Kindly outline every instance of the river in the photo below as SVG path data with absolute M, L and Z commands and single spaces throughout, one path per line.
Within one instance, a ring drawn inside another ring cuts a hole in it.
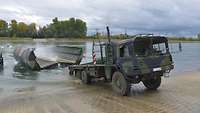
M 60 67 L 53 69 L 37 71 L 33 71 L 26 69 L 22 66 L 18 65 L 13 56 L 14 49 L 18 46 L 26 46 L 38 48 L 59 45 L 72 45 L 84 47 L 84 57 L 83 62 L 92 61 L 91 52 L 92 46 L 92 42 L 83 42 L 49 43 L 48 42 L 42 43 L 11 43 L 0 43 L 1 48 L 3 49 L 4 65 L 4 69 L 0 73 L 0 112 L 7 113 L 13 113 L 17 112 L 24 113 L 40 113 L 38 112 L 47 113 L 53 112 L 60 113 L 66 112 L 75 113 L 86 113 L 91 112 L 100 113 L 104 113 L 117 112 L 115 113 L 128 112 L 146 113 L 153 112 L 169 112 L 173 113 L 175 112 L 188 113 L 190 112 L 199 113 L 200 98 L 199 93 L 200 90 L 198 86 L 200 82 L 200 77 L 197 75 L 200 71 L 200 43 L 182 43 L 183 52 L 177 52 L 177 47 L 175 43 L 170 49 L 172 52 L 175 68 L 170 74 L 172 76 L 168 79 L 163 79 L 162 85 L 157 92 L 148 92 L 142 84 L 136 85 L 132 87 L 131 97 L 118 97 L 113 93 L 109 84 L 101 83 L 88 86 L 81 84 L 81 82 L 68 76 L 68 71 L 64 68 Z M 196 75 L 185 73 L 197 73 Z M 78 106 L 78 110 L 76 106 Z

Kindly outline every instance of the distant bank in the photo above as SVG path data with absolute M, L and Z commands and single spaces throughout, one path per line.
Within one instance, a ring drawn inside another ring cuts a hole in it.
M 44 38 L 39 39 L 35 39 L 27 37 L 28 38 L 23 38 L 17 37 L 13 38 L 7 37 L 0 37 L 0 43 L 5 42 L 14 42 L 12 43 L 19 42 L 75 42 L 73 41 L 80 42 L 89 41 L 93 41 L 93 40 L 97 41 L 100 39 L 87 37 L 85 38 L 48 38 L 42 39 Z M 177 38 L 169 38 L 169 42 L 173 42 L 171 43 L 175 42 L 190 43 L 200 43 L 200 40 L 192 38 L 183 38 L 185 39 L 179 38 L 181 39 Z M 127 38 L 112 38 L 112 40 L 122 40 Z M 107 41 L 107 38 L 100 38 L 101 41 Z

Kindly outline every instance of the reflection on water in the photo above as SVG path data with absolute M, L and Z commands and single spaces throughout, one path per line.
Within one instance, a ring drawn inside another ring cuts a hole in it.
M 33 80 L 37 80 L 38 76 L 38 72 L 37 71 L 33 71 L 23 65 L 19 63 L 15 65 L 13 69 L 13 71 L 16 73 L 12 75 L 14 76 L 12 77 L 22 79 Z

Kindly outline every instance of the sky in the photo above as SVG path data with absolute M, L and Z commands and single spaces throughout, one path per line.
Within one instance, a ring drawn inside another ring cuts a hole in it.
M 45 25 L 51 22 L 54 17 L 58 17 L 58 19 L 63 20 L 68 19 L 71 17 L 79 18 L 87 22 L 88 31 L 92 32 L 96 29 L 102 30 L 105 29 L 105 26 L 110 26 L 111 31 L 114 33 L 124 33 L 126 30 L 128 34 L 149 33 L 168 35 L 175 36 L 196 36 L 199 31 L 200 33 L 200 0 L 0 0 L 0 18 L 9 22 L 10 20 L 14 19 L 28 23 L 34 22 L 41 26 Z

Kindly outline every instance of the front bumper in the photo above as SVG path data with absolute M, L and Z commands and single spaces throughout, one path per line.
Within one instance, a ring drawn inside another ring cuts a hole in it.
M 157 67 L 144 69 L 143 67 L 142 69 L 136 68 L 132 70 L 128 73 L 126 74 L 129 76 L 139 75 L 143 75 L 155 73 L 160 72 L 165 73 L 169 73 L 173 68 L 174 70 L 174 65 L 169 65 L 167 66 Z

